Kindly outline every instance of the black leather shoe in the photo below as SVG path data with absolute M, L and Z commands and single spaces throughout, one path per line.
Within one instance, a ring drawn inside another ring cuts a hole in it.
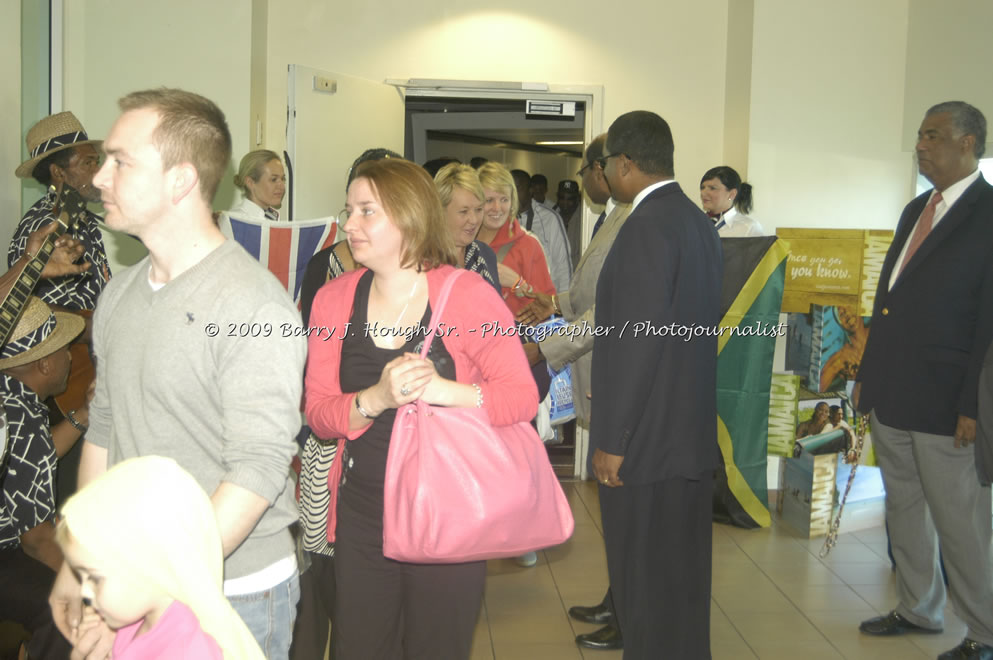
M 993 660 L 993 646 L 983 644 L 971 639 L 965 638 L 959 646 L 938 656 L 938 660 Z
M 620 630 L 611 623 L 591 633 L 583 634 L 576 636 L 576 643 L 582 647 L 597 650 L 618 650 L 623 648 L 623 642 Z
M 891 611 L 889 614 L 864 621 L 860 624 L 859 628 L 862 633 L 879 636 L 893 636 L 913 632 L 927 634 L 941 634 L 944 629 L 931 629 L 916 625 L 903 617 L 895 611 Z
M 568 613 L 570 617 L 583 622 L 597 624 L 606 624 L 611 621 L 613 614 L 608 607 L 601 603 L 595 606 L 574 606 L 569 609 Z

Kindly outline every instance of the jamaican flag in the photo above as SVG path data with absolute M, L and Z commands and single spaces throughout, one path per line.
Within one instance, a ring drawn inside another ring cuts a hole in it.
M 725 468 L 716 475 L 714 499 L 714 520 L 748 528 L 770 526 L 767 489 L 767 445 L 770 388 L 776 333 L 782 332 L 778 326 L 789 245 L 773 236 L 749 238 L 722 238 L 724 265 L 721 307 L 721 334 L 718 341 L 717 379 L 718 439 Z

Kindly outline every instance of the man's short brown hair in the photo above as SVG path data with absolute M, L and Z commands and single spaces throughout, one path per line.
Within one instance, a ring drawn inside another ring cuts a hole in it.
M 363 162 L 355 169 L 355 179 L 364 178 L 368 180 L 386 214 L 400 231 L 403 238 L 403 251 L 399 260 L 403 268 L 415 266 L 420 270 L 429 270 L 444 264 L 453 265 L 457 263 L 454 239 L 448 226 L 438 193 L 433 181 L 425 169 L 409 161 L 390 158 L 381 160 Z
M 164 171 L 183 163 L 190 163 L 197 172 L 201 195 L 208 205 L 212 203 L 223 174 L 231 160 L 232 144 L 230 133 L 223 113 L 216 104 L 203 96 L 182 90 L 162 88 L 133 92 L 120 99 L 119 106 L 123 112 L 148 108 L 154 110 L 160 117 L 152 138 L 160 153 Z

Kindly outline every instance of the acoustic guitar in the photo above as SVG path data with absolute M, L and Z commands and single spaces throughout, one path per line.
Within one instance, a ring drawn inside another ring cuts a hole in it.
M 85 219 L 86 203 L 76 190 L 64 183 L 53 210 L 57 224 L 56 229 L 46 237 L 40 249 L 29 261 L 0 305 L 0 347 L 7 342 L 41 276 L 54 251 L 56 240 L 70 229 L 79 227 Z M 70 346 L 72 365 L 67 390 L 56 398 L 56 403 L 63 414 L 84 405 L 88 386 L 95 376 L 95 370 L 86 344 L 78 341 Z M 90 311 L 72 312 L 85 316 L 92 315 Z

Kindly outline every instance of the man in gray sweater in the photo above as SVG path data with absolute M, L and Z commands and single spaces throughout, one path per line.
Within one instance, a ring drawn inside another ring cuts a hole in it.
M 231 138 L 222 112 L 211 101 L 191 93 L 165 88 L 130 94 L 119 101 L 122 112 L 103 145 L 108 158 L 93 181 L 101 191 L 108 227 L 137 236 L 149 250 L 148 257 L 111 280 L 100 299 L 94 319 L 94 348 L 97 359 L 97 385 L 80 467 L 80 488 L 121 460 L 149 454 L 170 456 L 195 477 L 214 503 L 225 554 L 225 592 L 269 658 L 287 658 L 299 591 L 294 547 L 287 527 L 297 518 L 288 476 L 297 433 L 306 345 L 304 338 L 283 338 L 282 327 L 300 325 L 299 313 L 278 281 L 233 241 L 225 241 L 211 218 L 211 202 L 231 156 Z M 66 633 L 78 616 L 78 583 L 63 569 L 51 596 L 56 621 Z M 77 653 L 96 658 L 107 639 L 94 633 L 77 643 Z

